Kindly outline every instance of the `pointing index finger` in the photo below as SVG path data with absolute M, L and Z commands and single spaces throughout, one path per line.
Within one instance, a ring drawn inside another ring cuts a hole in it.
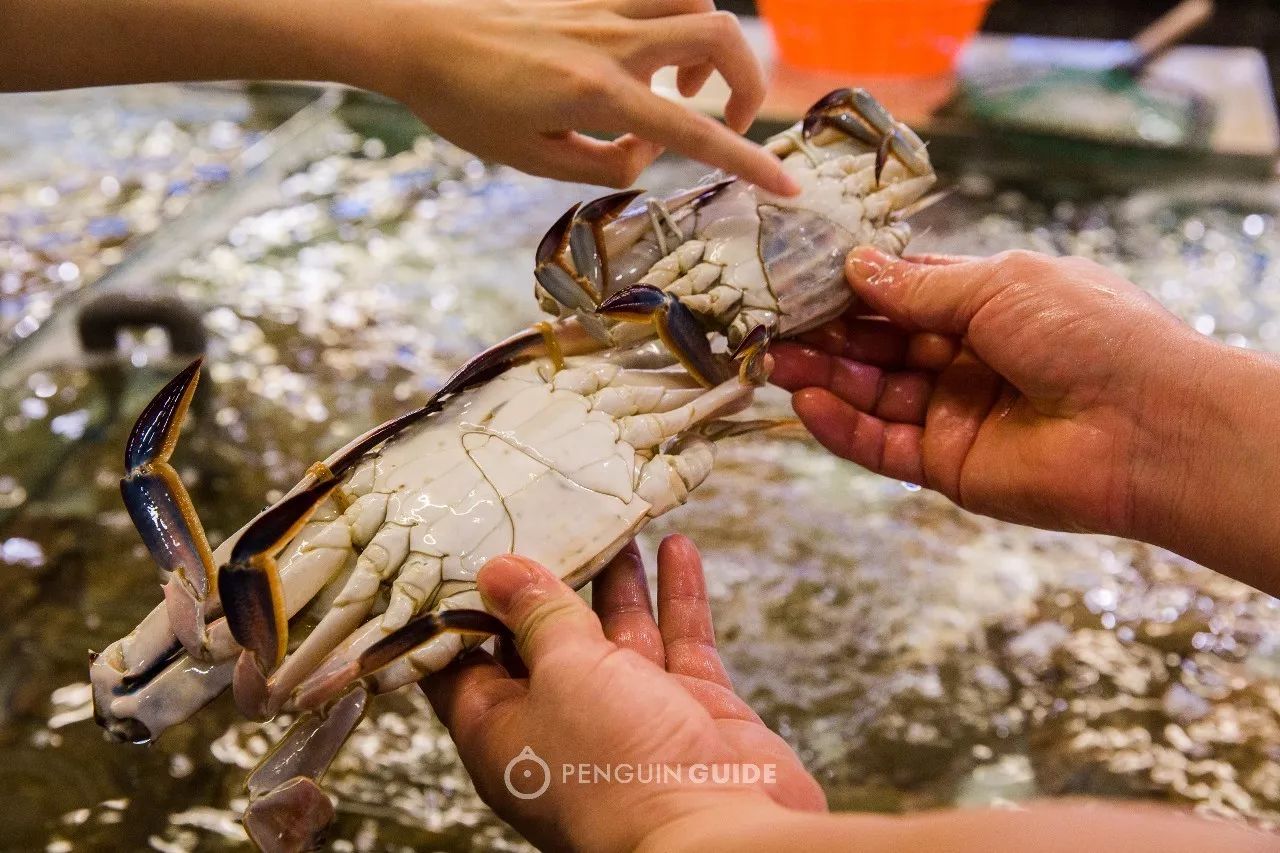
M 631 81 L 623 89 L 620 98 L 621 115 L 626 127 L 612 129 L 631 131 L 644 138 L 694 159 L 725 170 L 777 195 L 792 196 L 799 193 L 800 187 L 783 168 L 780 160 L 773 154 L 712 119 L 660 97 L 641 83 Z

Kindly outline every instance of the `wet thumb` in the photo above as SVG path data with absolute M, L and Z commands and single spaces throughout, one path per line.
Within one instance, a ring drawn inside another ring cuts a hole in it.
M 980 259 L 922 263 L 891 256 L 876 248 L 862 247 L 851 252 L 846 260 L 846 275 L 851 286 L 863 302 L 898 325 L 910 331 L 925 331 L 954 336 L 965 336 L 974 315 L 998 293 L 999 285 L 992 274 L 993 266 L 989 259 Z
M 534 561 L 514 555 L 495 557 L 483 566 L 477 577 L 477 586 L 487 608 L 513 632 L 520 656 L 531 672 L 537 668 L 539 660 L 553 648 L 571 645 L 606 643 L 599 620 L 583 600 L 556 576 Z

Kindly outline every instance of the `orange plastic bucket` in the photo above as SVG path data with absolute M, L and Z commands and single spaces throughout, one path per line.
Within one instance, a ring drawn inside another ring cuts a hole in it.
M 991 0 L 757 0 L 762 15 L 771 25 L 782 60 L 792 66 L 855 74 L 883 76 L 933 76 L 952 72 L 958 52 L 979 29 Z

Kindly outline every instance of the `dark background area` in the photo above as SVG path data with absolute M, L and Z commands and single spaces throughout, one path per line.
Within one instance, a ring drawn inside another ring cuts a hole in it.
M 1097 38 L 1127 38 L 1173 6 L 1176 2 L 1125 2 L 1121 0 L 1060 0 L 1052 3 L 1027 0 L 995 0 L 982 29 L 989 32 Z M 1267 54 L 1273 81 L 1280 78 L 1280 0 L 1219 0 L 1214 18 L 1189 39 L 1191 43 L 1258 47 Z M 719 7 L 742 14 L 755 14 L 755 4 L 749 0 L 718 0 Z M 857 50 L 857 33 L 850 33 L 850 50 Z

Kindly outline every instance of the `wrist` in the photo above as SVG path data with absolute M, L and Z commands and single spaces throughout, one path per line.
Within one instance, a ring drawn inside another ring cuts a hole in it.
M 707 853 L 742 849 L 742 839 L 753 837 L 766 828 L 778 826 L 783 817 L 792 813 L 760 791 L 733 790 L 682 794 L 663 806 L 650 825 L 629 848 L 637 853 L 682 853 L 696 851 Z
M 329 0 L 342 7 L 337 13 L 342 23 L 340 32 L 317 36 L 334 43 L 328 53 L 329 79 L 358 88 L 374 91 L 405 103 L 416 101 L 447 86 L 448 63 L 469 61 L 456 45 L 458 4 L 447 0 L 370 0 L 361 4 L 347 0 Z M 465 33 L 466 20 L 460 22 Z M 422 24 L 429 21 L 429 30 Z
M 274 70 L 261 76 L 268 78 L 332 82 L 381 91 L 386 67 L 392 63 L 395 55 L 394 16 L 386 2 L 358 3 L 351 0 L 285 0 L 280 2 L 262 5 L 262 16 L 257 21 L 258 31 L 267 43 L 278 46 Z
M 1270 357 L 1226 345 L 1196 334 L 1170 348 L 1171 358 L 1160 366 L 1160 379 L 1150 383 L 1158 389 L 1142 402 L 1139 446 L 1134 462 L 1134 537 L 1167 548 L 1273 594 L 1280 590 L 1280 525 L 1274 524 L 1280 512 L 1280 494 L 1274 487 L 1280 480 L 1280 452 L 1273 437 L 1280 424 L 1280 364 Z

